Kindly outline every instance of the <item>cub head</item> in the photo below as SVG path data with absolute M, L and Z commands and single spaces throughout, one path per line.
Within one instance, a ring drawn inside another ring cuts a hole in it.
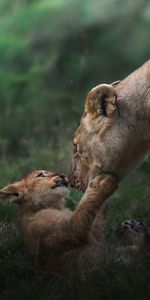
M 74 135 L 73 140 L 74 153 L 73 154 L 71 169 L 69 174 L 70 184 L 78 189 L 83 190 L 87 187 L 89 179 L 101 174 L 102 173 L 111 173 L 116 175 L 119 181 L 123 178 L 141 163 L 145 156 L 149 152 L 150 146 L 150 65 L 150 61 L 149 61 L 118 84 L 114 86 L 108 85 L 100 85 L 91 90 L 87 96 L 85 103 L 85 110 L 79 126 Z
M 37 211 L 41 209 L 50 207 L 51 208 L 59 209 L 63 208 L 64 201 L 64 197 L 69 193 L 68 186 L 68 179 L 64 175 L 59 173 L 42 170 L 38 171 L 34 171 L 25 177 L 21 180 L 13 184 L 7 186 L 0 190 L 0 198 L 7 201 L 11 203 L 15 203 L 19 204 L 19 205 L 22 210 Z

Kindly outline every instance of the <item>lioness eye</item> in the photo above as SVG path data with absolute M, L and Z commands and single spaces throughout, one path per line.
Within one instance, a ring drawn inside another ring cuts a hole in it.
M 77 151 L 74 155 L 75 160 L 76 159 L 79 159 L 80 157 L 80 155 Z
M 73 142 L 73 146 L 74 150 L 73 149 L 74 153 L 74 157 L 75 159 L 79 159 L 80 158 L 80 154 L 78 152 L 78 148 L 77 150 L 78 144 Z
M 36 176 L 39 177 L 47 177 L 49 175 L 47 173 L 41 172 Z

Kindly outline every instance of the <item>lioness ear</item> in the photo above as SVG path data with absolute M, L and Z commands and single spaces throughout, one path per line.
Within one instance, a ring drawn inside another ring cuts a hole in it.
M 114 115 L 118 110 L 117 95 L 115 94 L 109 97 L 107 94 L 103 94 L 105 95 L 102 95 L 100 100 L 101 106 L 101 110 L 103 115 L 109 118 L 112 118 Z
M 116 112 L 117 110 L 118 112 L 118 106 L 117 101 L 115 96 L 113 97 L 109 98 L 111 99 L 107 98 L 106 103 L 106 108 L 105 106 L 106 112 L 107 117 L 111 117 L 109 118 L 113 117 Z
M 105 117 L 111 118 L 114 116 L 118 109 L 117 100 L 117 95 L 115 90 L 113 86 L 111 85 L 106 84 L 102 84 L 98 86 L 97 86 L 90 91 L 87 96 L 85 104 L 85 108 L 84 112 L 87 113 L 91 114 L 94 118 L 100 115 L 102 115 Z
M 23 194 L 19 188 L 15 185 L 9 185 L 0 190 L 0 198 L 9 202 L 10 203 L 18 203 L 18 204 L 20 203 L 23 196 Z

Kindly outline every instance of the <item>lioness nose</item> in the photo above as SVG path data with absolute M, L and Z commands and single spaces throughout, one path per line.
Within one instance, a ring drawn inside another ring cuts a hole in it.
M 61 176 L 63 184 L 68 187 L 69 183 L 69 182 L 68 178 L 64 175 Z
M 60 174 L 60 178 L 64 179 L 65 177 L 65 175 L 64 174 Z

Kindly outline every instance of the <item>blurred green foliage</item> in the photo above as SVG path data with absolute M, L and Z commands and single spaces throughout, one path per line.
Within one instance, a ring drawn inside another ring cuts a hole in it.
M 68 155 L 71 148 L 69 140 L 79 121 L 85 95 L 91 87 L 101 82 L 109 82 L 121 79 L 148 59 L 150 46 L 149 37 L 150 15 L 150 5 L 148 0 L 128 0 L 124 2 L 117 0 L 88 0 L 84 1 L 78 0 L 0 0 L 0 124 L 0 161 L 4 169 L 11 164 L 11 169 L 17 170 L 18 161 L 25 160 L 26 169 L 45 167 L 49 168 L 58 167 L 66 171 L 69 164 Z
M 71 158 L 71 140 L 74 130 L 78 126 L 86 93 L 96 84 L 106 82 L 112 82 L 123 78 L 146 61 L 149 57 L 150 43 L 149 35 L 150 29 L 150 0 L 84 0 L 0 0 L 0 166 L 0 178 L 1 186 L 18 179 L 33 169 L 56 169 L 67 173 Z M 34 299 L 43 299 L 43 295 L 47 298 L 53 285 L 58 292 L 58 287 L 54 281 L 47 283 L 42 281 L 38 289 L 38 280 L 25 253 L 18 233 L 18 229 L 14 230 L 16 219 L 16 209 L 10 205 L 0 204 L 0 220 L 5 220 L 11 222 L 12 230 L 0 244 L 0 267 L 1 271 L 0 284 L 2 299 L 26 299 L 33 296 Z M 122 184 L 120 188 L 115 194 L 111 203 L 106 226 L 106 237 L 108 241 L 115 241 L 119 224 L 126 218 L 144 218 L 150 227 L 149 184 L 150 161 L 146 161 L 136 174 Z M 134 266 L 130 271 L 126 266 L 115 270 L 115 277 L 113 271 L 115 266 L 108 271 L 102 268 L 100 277 L 89 283 L 88 293 L 85 293 L 88 284 L 77 298 L 92 299 L 92 291 L 96 300 L 101 296 L 104 299 L 145 299 L 149 299 L 146 288 L 149 276 L 149 270 L 146 263 Z M 79 192 L 73 191 L 67 201 L 67 205 L 73 208 L 80 197 Z M 71 297 L 67 289 L 64 299 L 75 299 L 75 296 Z M 61 299 L 61 295 L 54 292 L 56 299 Z M 62 286 L 68 287 L 65 280 Z

